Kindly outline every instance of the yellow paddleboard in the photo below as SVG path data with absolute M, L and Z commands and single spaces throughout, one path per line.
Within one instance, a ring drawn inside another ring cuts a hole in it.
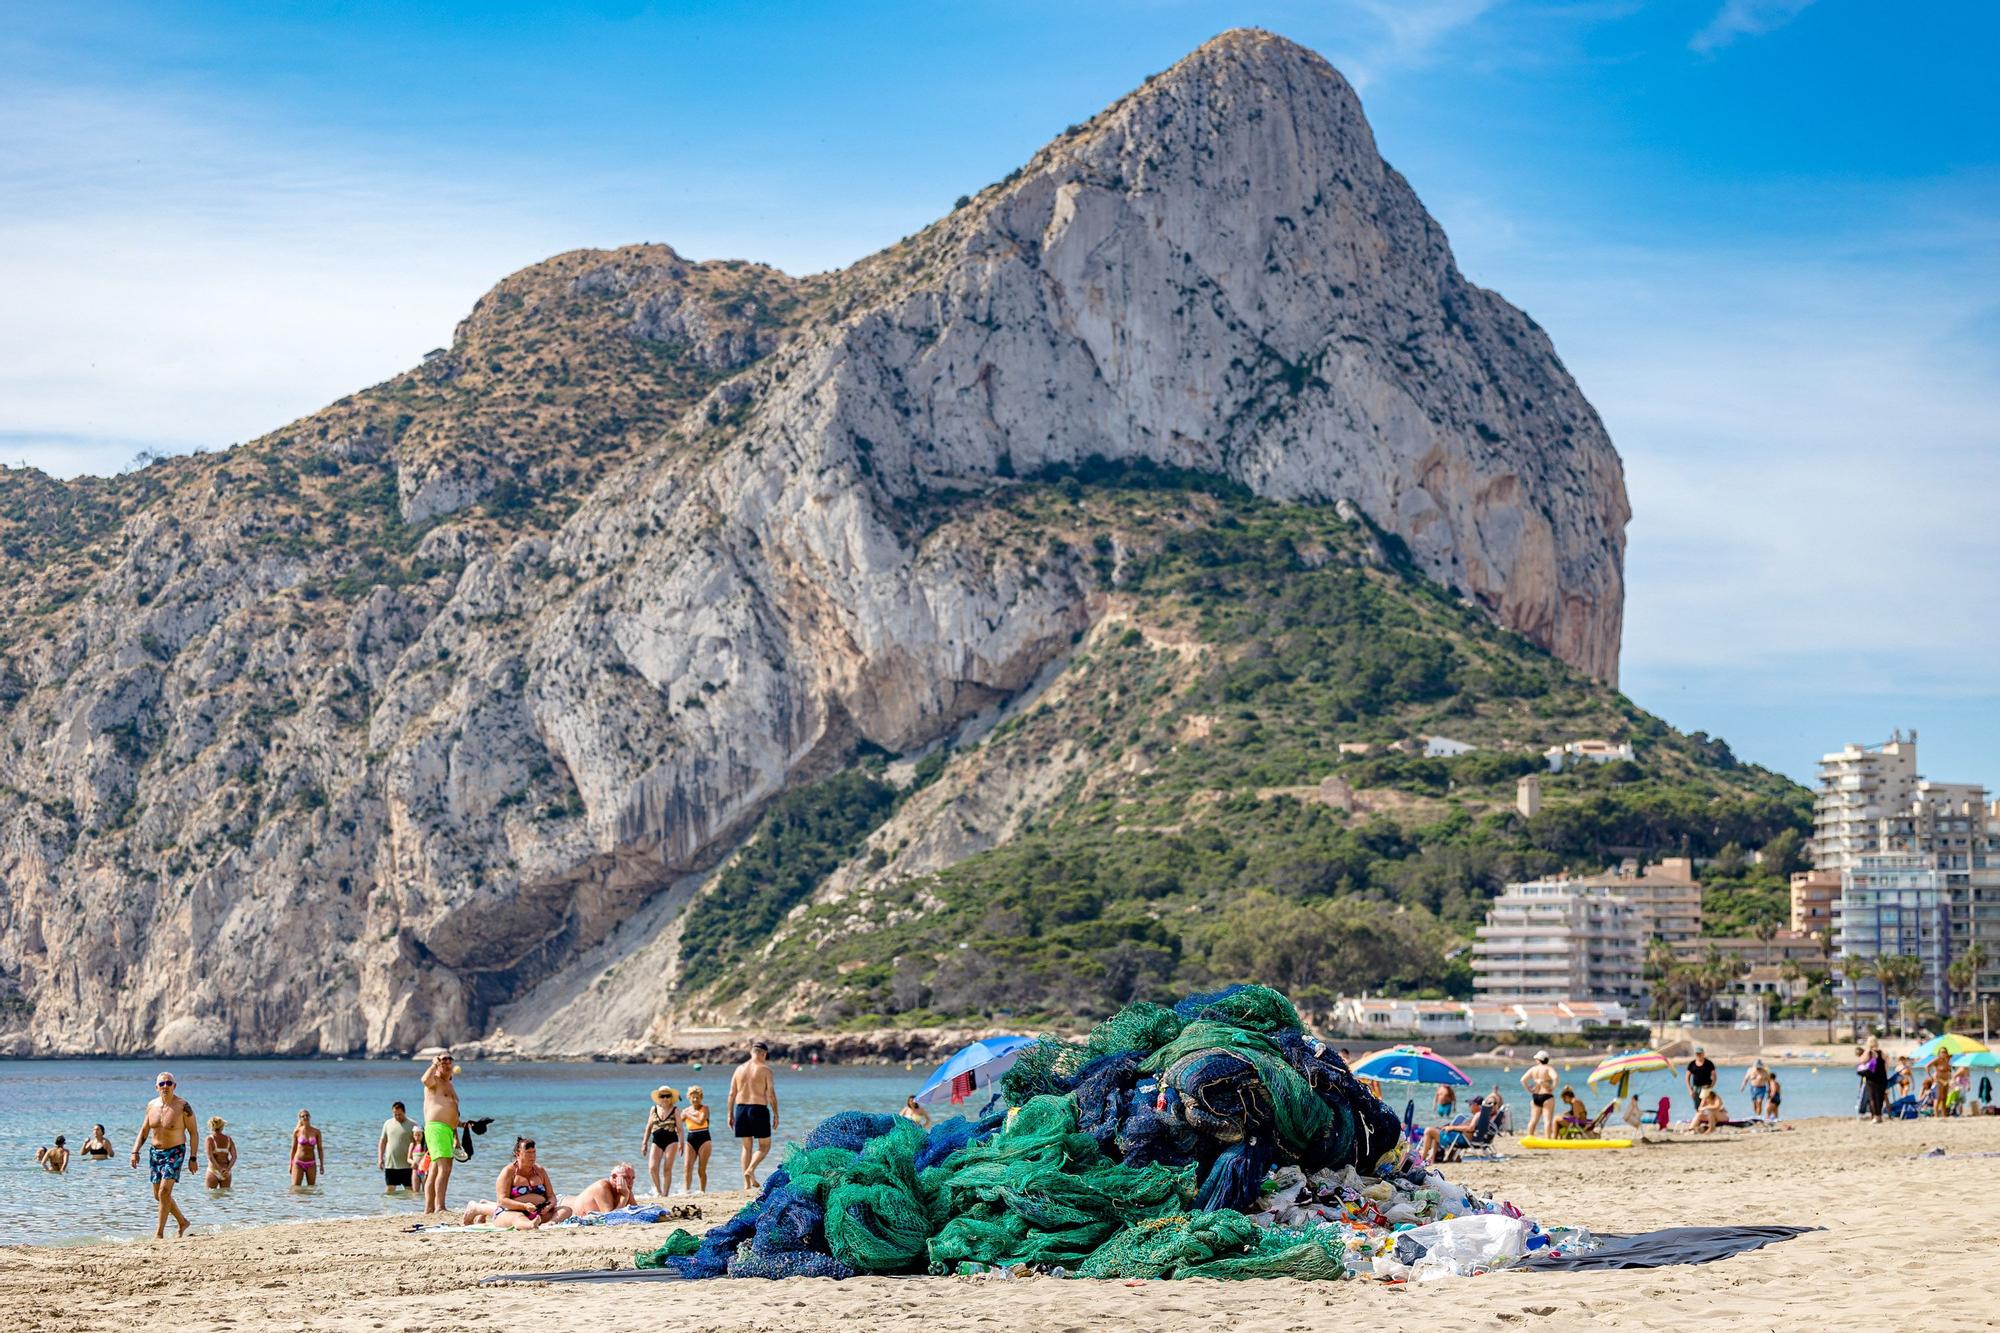
M 1536 1137 L 1525 1137 L 1520 1140 L 1521 1147 L 1531 1149 L 1625 1149 L 1632 1147 L 1632 1141 L 1625 1139 L 1550 1139 Z

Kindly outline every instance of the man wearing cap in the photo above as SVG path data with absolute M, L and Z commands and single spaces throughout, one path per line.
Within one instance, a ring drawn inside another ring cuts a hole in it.
M 1555 1098 L 1557 1074 L 1550 1063 L 1550 1054 L 1545 1050 L 1536 1052 L 1535 1061 L 1522 1075 L 1521 1084 L 1531 1097 L 1532 1108 L 1526 1136 L 1554 1137 L 1556 1129 Z
M 1690 1061 L 1685 1068 L 1685 1081 L 1696 1111 L 1700 1110 L 1704 1093 L 1715 1085 L 1718 1067 L 1706 1056 L 1704 1047 L 1697 1046 Z
M 191 1166 L 198 1170 L 197 1144 L 197 1128 L 191 1104 L 177 1094 L 175 1075 L 163 1070 L 156 1079 L 156 1096 L 147 1103 L 140 1130 L 131 1153 L 130 1166 L 137 1169 L 141 1148 L 150 1138 L 149 1167 L 152 1193 L 158 1204 L 156 1238 L 163 1238 L 167 1219 L 170 1215 L 177 1221 L 179 1236 L 185 1236 L 191 1224 L 174 1200 L 173 1192 L 183 1170 Z
M 761 1188 L 755 1169 L 769 1153 L 771 1138 L 778 1128 L 778 1106 L 766 1043 L 760 1040 L 753 1043 L 748 1060 L 739 1066 L 732 1077 L 726 1110 L 733 1132 L 740 1142 L 744 1188 L 752 1190 Z
M 447 1190 L 455 1155 L 460 1114 L 458 1097 L 453 1082 L 455 1067 L 450 1052 L 444 1051 L 435 1056 L 423 1075 L 424 1101 L 424 1139 L 429 1165 L 424 1184 L 426 1213 L 447 1212 Z

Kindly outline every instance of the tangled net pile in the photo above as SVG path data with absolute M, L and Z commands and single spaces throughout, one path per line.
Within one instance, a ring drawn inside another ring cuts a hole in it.
M 1498 1265 L 1554 1239 L 1505 1205 L 1486 1205 L 1397 1153 L 1401 1123 L 1301 1021 L 1289 999 L 1266 987 L 1238 986 L 1165 1007 L 1136 1003 L 1096 1027 L 1082 1045 L 1045 1036 L 1026 1051 L 1001 1083 L 1009 1110 L 976 1120 L 954 1117 L 926 1129 L 903 1117 L 849 1111 L 830 1117 L 790 1151 L 754 1203 L 695 1243 L 685 1232 L 637 1262 L 694 1277 L 846 1277 L 862 1274 L 967 1274 L 1024 1267 L 1082 1277 L 1418 1276 L 1435 1250 L 1451 1272 Z M 1470 1232 L 1438 1233 L 1467 1221 L 1493 1223 L 1469 1250 Z

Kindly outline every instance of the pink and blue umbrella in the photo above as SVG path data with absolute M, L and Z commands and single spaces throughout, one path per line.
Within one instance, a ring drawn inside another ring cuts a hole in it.
M 993 1084 L 1010 1069 L 1025 1049 L 1035 1044 L 1037 1038 L 1010 1035 L 985 1038 L 966 1046 L 942 1063 L 914 1098 L 920 1104 L 930 1104 L 951 1098 L 954 1082 L 969 1074 L 970 1079 L 963 1087 L 966 1092 Z

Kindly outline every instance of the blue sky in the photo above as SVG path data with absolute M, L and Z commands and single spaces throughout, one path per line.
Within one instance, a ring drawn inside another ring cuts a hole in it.
M 0 458 L 64 473 L 118 470 L 139 450 L 214 447 L 252 436 L 415 362 L 500 275 L 566 248 L 663 240 L 696 257 L 748 256 L 802 272 L 842 265 L 913 230 L 1218 30 L 1261 24 L 1323 52 L 1357 84 L 1385 154 L 1443 222 L 1468 277 L 1502 292 L 1546 326 L 1624 454 L 1633 502 L 1623 683 L 1640 704 L 1804 779 L 1821 751 L 1915 725 L 1931 777 L 2000 782 L 2000 121 L 1990 99 L 2000 6 L 1968 0 L 1893 7 L 1866 0 L 1547 0 L 1324 0 L 1320 3 L 692 4 L 17 4 L 0 33 Z

